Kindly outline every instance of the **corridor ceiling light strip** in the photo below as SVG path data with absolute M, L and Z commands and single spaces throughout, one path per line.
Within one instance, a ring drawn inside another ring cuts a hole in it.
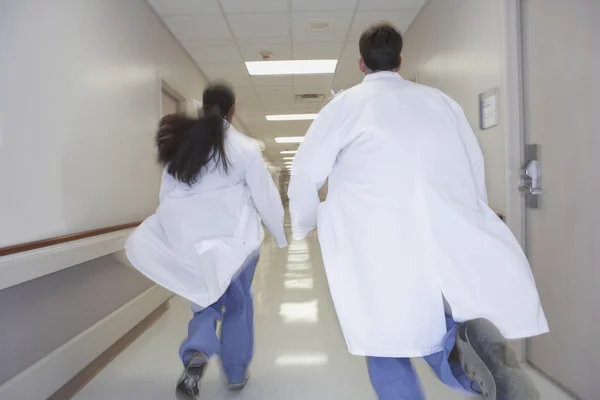
M 276 143 L 281 143 L 302 143 L 304 139 L 303 135 L 302 137 L 276 137 L 275 140 Z
M 283 160 L 294 160 L 295 157 L 283 157 Z
M 314 120 L 319 115 L 317 114 L 289 114 L 285 115 L 269 115 L 265 117 L 269 121 L 295 121 Z
M 295 150 L 291 151 L 281 151 L 280 154 L 295 154 L 298 152 Z
M 338 60 L 286 60 L 284 61 L 257 61 L 245 62 L 245 64 L 249 74 L 254 76 L 275 75 L 299 75 L 322 74 L 333 74 L 335 71 L 337 66 Z

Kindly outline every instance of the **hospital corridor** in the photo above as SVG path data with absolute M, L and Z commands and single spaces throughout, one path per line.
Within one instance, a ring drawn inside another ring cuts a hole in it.
M 600 400 L 600 209 L 600 138 L 596 116 L 600 107 L 600 0 L 0 0 L 0 400 L 489 400 Z

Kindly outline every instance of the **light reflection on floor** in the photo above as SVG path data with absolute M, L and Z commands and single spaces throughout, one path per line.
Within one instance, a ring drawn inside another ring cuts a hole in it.
M 233 398 L 243 400 L 338 400 L 376 400 L 369 382 L 364 358 L 348 355 L 329 293 L 316 239 L 300 242 L 292 242 L 288 249 L 277 249 L 272 240 L 267 240 L 263 248 L 253 287 L 256 313 L 256 355 L 251 368 L 251 379 L 245 390 L 238 394 L 229 393 L 221 375 L 218 362 L 213 362 L 206 373 L 201 399 L 213 400 Z M 75 399 L 80 400 L 152 400 L 174 399 L 174 386 L 181 367 L 177 354 L 178 347 L 185 334 L 190 312 L 187 303 L 181 299 L 174 299 L 171 310 L 91 382 Z M 465 400 L 441 385 L 421 362 L 416 362 L 430 400 Z

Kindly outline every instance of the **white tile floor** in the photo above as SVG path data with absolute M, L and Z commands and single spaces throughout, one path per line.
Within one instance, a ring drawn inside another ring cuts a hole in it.
M 277 249 L 271 241 L 265 244 L 257 271 L 254 286 L 256 309 L 256 354 L 251 370 L 251 379 L 245 390 L 238 394 L 228 393 L 216 362 L 212 363 L 205 378 L 201 394 L 203 399 L 273 400 L 377 399 L 369 383 L 365 360 L 347 353 L 330 297 L 317 243 L 313 238 L 305 242 L 293 242 L 288 249 Z M 174 399 L 174 386 L 181 367 L 177 354 L 178 347 L 185 334 L 190 312 L 187 303 L 180 299 L 174 299 L 170 311 L 115 360 L 75 397 L 75 400 Z M 447 390 L 421 362 L 417 366 L 425 386 L 428 399 L 445 400 L 462 400 L 466 398 Z M 543 387 L 542 400 L 567 400 L 570 398 L 556 393 L 537 375 L 536 380 Z

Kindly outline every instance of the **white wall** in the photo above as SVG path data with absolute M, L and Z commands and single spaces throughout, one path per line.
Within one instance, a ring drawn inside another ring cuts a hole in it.
M 501 88 L 502 80 L 502 56 L 501 5 L 500 0 L 429 0 L 407 32 L 405 39 L 404 62 L 401 74 L 409 80 L 417 76 L 420 83 L 439 88 L 461 104 L 475 131 L 483 150 L 486 161 L 488 190 L 490 205 L 497 211 L 506 213 L 506 168 L 505 131 L 503 125 L 484 131 L 479 130 L 479 112 L 478 95 L 493 87 Z
M 160 115 L 159 98 L 159 73 L 174 89 L 187 98 L 200 98 L 205 81 L 199 70 L 143 0 L 51 0 L 0 0 L 0 247 L 8 245 L 139 220 L 152 213 L 157 201 L 159 177 L 154 158 L 153 141 L 156 125 Z

